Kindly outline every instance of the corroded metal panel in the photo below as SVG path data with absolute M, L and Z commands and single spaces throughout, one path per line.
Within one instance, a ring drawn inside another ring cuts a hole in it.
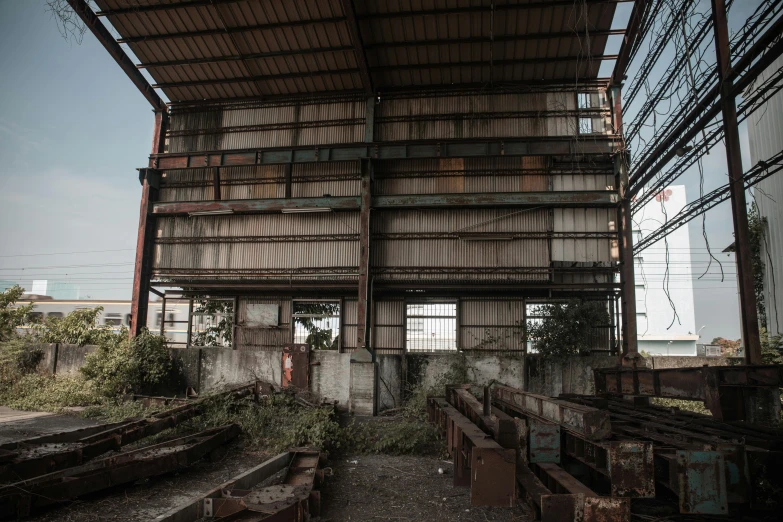
M 611 441 L 609 445 L 608 458 L 609 476 L 611 483 L 611 497 L 651 498 L 655 496 L 655 476 L 653 446 L 652 442 L 622 441 Z
M 722 454 L 716 451 L 691 451 L 679 450 L 677 454 L 677 472 L 679 505 L 681 513 L 698 514 L 727 515 L 728 511 L 728 503 L 726 487 L 725 466 Z
M 533 421 L 529 423 L 528 433 L 529 463 L 547 462 L 560 464 L 561 442 L 560 426 L 553 423 L 549 423 Z
M 586 496 L 584 499 L 584 522 L 622 522 L 630 520 L 631 510 L 630 499 L 626 498 L 594 497 Z

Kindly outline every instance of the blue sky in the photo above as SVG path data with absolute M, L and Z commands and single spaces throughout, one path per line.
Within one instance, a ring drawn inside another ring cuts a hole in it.
M 0 0 L 0 176 L 0 280 L 53 279 L 81 284 L 83 294 L 95 299 L 129 299 L 138 219 L 140 189 L 135 168 L 143 166 L 150 151 L 153 119 L 150 106 L 89 31 L 80 45 L 62 39 L 42 0 Z M 706 325 L 702 336 L 708 340 L 715 336 L 739 337 L 735 275 L 730 275 L 725 282 L 695 282 L 696 328 Z M 710 212 L 707 219 L 710 242 L 718 252 L 733 241 L 729 206 L 724 204 Z M 726 182 L 725 156 L 721 145 L 705 158 L 706 192 Z M 758 6 L 757 0 L 737 1 L 730 19 L 735 26 Z M 700 219 L 690 224 L 691 245 L 698 253 L 704 252 Z M 691 200 L 698 195 L 698 176 L 693 172 L 681 178 Z M 630 4 L 621 4 L 617 20 L 627 19 Z M 729 274 L 734 273 L 733 257 L 722 256 Z M 742 128 L 743 152 L 747 152 L 747 132 Z

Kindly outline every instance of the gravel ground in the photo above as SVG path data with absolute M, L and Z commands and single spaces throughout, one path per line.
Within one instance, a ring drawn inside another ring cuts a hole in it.
M 453 468 L 452 463 L 435 457 L 371 455 L 367 456 L 343 457 L 338 461 L 330 463 L 332 474 L 321 489 L 322 509 L 321 522 L 384 520 L 428 522 L 447 521 L 483 522 L 494 521 L 533 521 L 535 517 L 531 509 L 521 505 L 514 508 L 482 508 L 470 506 L 469 488 L 452 486 Z M 439 467 L 445 471 L 442 475 L 438 473 Z

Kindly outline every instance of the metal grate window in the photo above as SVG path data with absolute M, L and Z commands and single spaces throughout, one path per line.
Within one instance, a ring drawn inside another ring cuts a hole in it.
M 457 350 L 457 318 L 456 303 L 407 303 L 406 308 L 406 349 L 411 352 L 444 352 Z
M 307 344 L 312 350 L 335 350 L 339 349 L 340 321 L 340 301 L 301 301 L 297 300 L 293 302 L 294 343 L 301 344 Z

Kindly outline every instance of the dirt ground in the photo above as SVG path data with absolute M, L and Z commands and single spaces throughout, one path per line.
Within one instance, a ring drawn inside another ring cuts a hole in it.
M 451 462 L 435 456 L 345 455 L 329 459 L 325 484 L 321 488 L 322 510 L 320 522 L 383 520 L 450 521 L 533 521 L 533 513 L 524 505 L 513 508 L 478 508 L 470 506 L 469 488 L 452 486 L 453 468 Z M 146 522 L 182 503 L 209 490 L 269 458 L 268 455 L 245 452 L 240 441 L 231 445 L 223 456 L 214 461 L 203 460 L 178 473 L 147 479 L 102 491 L 50 509 L 26 520 L 35 522 L 72 521 L 106 522 L 111 521 Z M 36 435 L 83 427 L 94 423 L 77 417 L 53 415 L 0 423 L 0 441 L 17 440 Z
M 382 520 L 429 522 L 452 521 L 478 522 L 499 521 L 534 521 L 534 514 L 525 505 L 512 508 L 480 508 L 470 506 L 469 488 L 452 486 L 453 468 L 452 463 L 435 457 L 374 455 L 343 457 L 338 461 L 330 463 L 332 474 L 321 489 L 321 495 L 323 508 L 321 522 L 332 522 Z M 443 470 L 443 474 L 438 473 L 439 468 Z

